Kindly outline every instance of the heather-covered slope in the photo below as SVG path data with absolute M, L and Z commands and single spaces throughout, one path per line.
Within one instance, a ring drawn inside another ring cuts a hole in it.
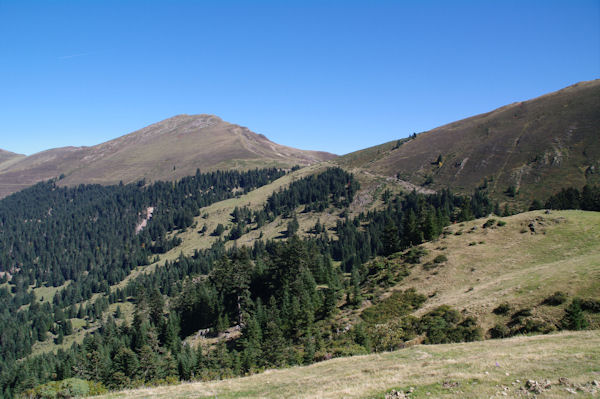
M 513 185 L 517 193 L 515 199 L 527 204 L 534 198 L 546 198 L 563 187 L 572 186 L 580 187 L 587 183 L 596 184 L 600 181 L 600 80 L 582 82 L 532 100 L 511 104 L 493 111 L 462 120 L 422 133 L 398 146 L 392 142 L 340 157 L 337 162 L 347 167 L 356 167 L 368 170 L 372 173 L 395 177 L 435 189 L 449 186 L 455 190 L 469 192 L 488 181 L 491 196 L 506 199 L 505 191 Z

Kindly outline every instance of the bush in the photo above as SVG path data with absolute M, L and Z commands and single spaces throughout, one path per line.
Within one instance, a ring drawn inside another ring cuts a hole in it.
M 574 298 L 570 304 L 565 311 L 565 315 L 561 320 L 561 326 L 563 329 L 574 330 L 584 330 L 588 325 L 587 320 L 586 320 L 581 306 L 582 302 L 580 298 Z
M 362 312 L 361 317 L 367 322 L 372 324 L 383 323 L 391 319 L 401 317 L 409 314 L 416 310 L 425 302 L 426 298 L 423 294 L 418 294 L 413 288 L 402 291 L 396 291 L 391 296 L 368 308 Z
M 499 315 L 503 315 L 508 314 L 511 310 L 511 305 L 505 302 L 497 306 L 493 311 L 493 313 Z
M 70 378 L 59 381 L 52 381 L 29 390 L 25 392 L 25 397 L 39 399 L 47 399 L 66 398 L 87 396 L 91 394 L 91 388 L 92 386 L 94 394 L 106 393 L 106 390 L 101 383 L 90 382 L 76 378 Z
M 482 227 L 485 228 L 492 227 L 496 222 L 496 220 L 494 219 L 488 219 L 483 225 Z
M 433 344 L 459 342 L 467 342 L 483 339 L 483 333 L 481 328 L 477 326 L 477 320 L 472 317 L 467 317 L 463 319 L 461 314 L 448 306 L 443 305 L 430 312 L 423 316 L 419 322 L 419 332 L 426 334 L 425 344 Z
M 404 260 L 408 263 L 413 264 L 417 264 L 421 262 L 421 257 L 425 256 L 427 254 L 427 250 L 421 247 L 411 247 L 404 255 Z
M 446 256 L 442 254 L 437 256 L 436 256 L 433 261 L 433 262 L 437 264 L 445 262 L 448 260 Z
M 567 294 L 563 292 L 559 291 L 556 291 L 555 293 L 545 299 L 542 303 L 545 305 L 553 306 L 557 306 L 562 304 L 567 301 Z
M 501 227 L 506 225 L 506 222 L 502 220 L 500 220 L 497 222 L 497 226 Z
M 582 310 L 591 312 L 596 313 L 600 313 L 600 300 L 588 299 L 586 300 L 582 300 L 581 302 L 581 306 Z
M 396 350 L 404 347 L 405 342 L 417 337 L 417 331 L 418 319 L 413 316 L 408 316 L 400 319 L 393 320 L 384 324 L 378 324 L 370 327 L 369 332 L 372 349 L 376 352 Z
M 502 324 L 498 323 L 488 331 L 492 339 L 497 339 L 509 337 L 511 334 L 510 329 L 506 326 Z
M 551 324 L 539 319 L 527 318 L 524 322 L 522 326 L 515 331 L 522 334 L 540 333 L 546 334 L 555 330 L 555 327 Z

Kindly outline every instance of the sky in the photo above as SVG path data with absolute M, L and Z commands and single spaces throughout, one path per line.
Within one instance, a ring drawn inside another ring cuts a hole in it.
M 68 145 L 95 145 L 178 114 L 213 114 L 267 136 L 275 142 L 294 147 L 342 154 L 390 141 L 518 101 L 527 100 L 581 81 L 600 78 L 600 1 L 571 0 L 563 1 L 376 1 L 176 1 L 59 1 L 0 0 L 0 149 L 27 154 Z

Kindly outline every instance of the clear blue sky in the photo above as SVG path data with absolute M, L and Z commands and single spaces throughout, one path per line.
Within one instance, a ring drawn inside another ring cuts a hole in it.
M 29 154 L 52 147 L 97 144 L 177 114 L 211 113 L 260 133 L 274 141 L 299 148 L 324 150 L 341 154 L 402 137 L 510 103 L 529 99 L 583 80 L 597 79 L 600 74 L 600 1 L 350 1 L 92 1 L 54 1 L 0 0 L 0 149 Z

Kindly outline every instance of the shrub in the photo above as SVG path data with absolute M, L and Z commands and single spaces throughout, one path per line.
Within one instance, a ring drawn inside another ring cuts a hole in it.
M 496 220 L 494 219 L 488 219 L 483 225 L 482 227 L 485 228 L 492 227 L 496 222 Z
M 511 305 L 505 302 L 497 306 L 493 311 L 493 313 L 499 315 L 503 315 L 508 314 L 511 310 Z
M 404 256 L 404 260 L 408 263 L 413 264 L 417 264 L 421 262 L 421 257 L 422 257 L 427 254 L 427 250 L 421 247 L 412 247 L 406 252 Z
M 424 295 L 417 293 L 413 288 L 402 291 L 397 291 L 387 298 L 372 306 L 366 309 L 362 312 L 361 317 L 367 322 L 372 324 L 383 323 L 391 319 L 401 317 L 409 314 L 416 310 L 425 302 L 426 298 Z
M 567 294 L 563 292 L 559 291 L 556 291 L 555 293 L 548 297 L 542 302 L 544 305 L 557 306 L 562 304 L 567 301 Z
M 459 312 L 445 305 L 443 305 L 424 315 L 419 322 L 419 332 L 426 334 L 425 344 L 433 344 L 457 342 L 465 342 L 483 339 L 483 333 L 480 327 L 477 326 L 477 320 L 472 317 L 463 318 Z
M 497 222 L 497 226 L 501 227 L 506 225 L 506 222 L 502 220 L 500 220 Z
M 511 317 L 511 320 L 509 324 L 510 326 L 514 326 L 520 324 L 524 321 L 524 319 L 531 316 L 532 314 L 531 309 L 527 308 L 523 308 L 514 313 Z
M 582 300 L 581 302 L 581 306 L 582 310 L 591 312 L 596 313 L 600 313 L 600 300 L 588 299 L 586 300 Z
M 509 337 L 511 335 L 510 330 L 508 327 L 502 324 L 498 323 L 488 331 L 491 337 L 491 338 L 496 339 Z
M 446 256 L 442 254 L 437 256 L 433 259 L 433 262 L 437 264 L 445 262 L 448 260 Z
M 572 330 L 581 330 L 586 329 L 588 325 L 586 320 L 581 306 L 582 302 L 580 298 L 574 298 L 570 304 L 565 311 L 565 315 L 561 320 L 561 327 L 565 329 Z
M 66 398 L 86 396 L 90 395 L 90 382 L 76 378 L 70 378 L 59 381 L 52 381 L 29 390 L 25 394 L 26 397 L 38 399 L 45 399 Z M 106 389 L 99 383 L 92 383 L 95 392 L 102 393 L 106 392 Z
M 520 328 L 515 331 L 522 334 L 540 333 L 546 334 L 555 330 L 554 326 L 544 321 L 539 319 L 529 318 L 525 319 L 523 324 Z
M 416 337 L 417 335 L 417 331 L 418 319 L 413 316 L 409 316 L 394 320 L 382 324 L 373 325 L 369 330 L 372 348 L 375 352 L 396 350 L 404 347 L 404 343 Z

